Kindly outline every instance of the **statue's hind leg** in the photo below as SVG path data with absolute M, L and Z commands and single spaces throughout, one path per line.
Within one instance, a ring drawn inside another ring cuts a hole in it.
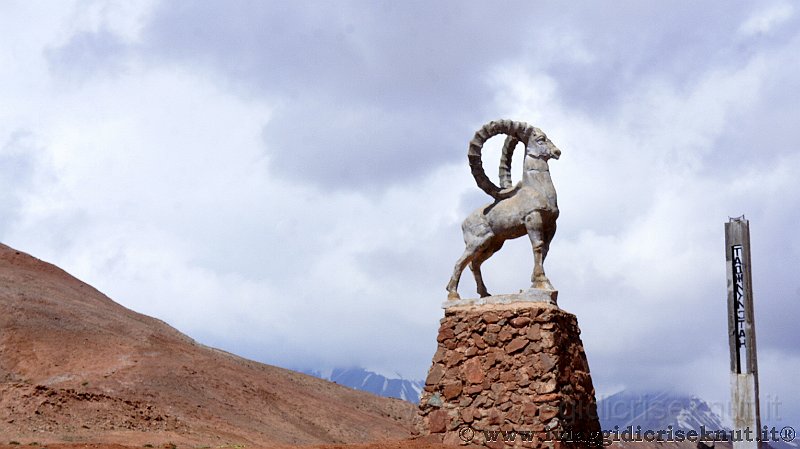
M 482 216 L 469 216 L 462 225 L 462 228 L 466 249 L 455 265 L 453 274 L 447 286 L 448 295 L 448 299 L 460 299 L 457 290 L 461 275 L 464 269 L 474 258 L 479 253 L 487 249 L 490 243 L 494 239 L 494 235 Z
M 457 291 L 460 278 L 464 269 L 474 258 L 477 248 L 472 246 L 467 246 L 467 247 L 462 255 L 458 260 L 455 265 L 453 274 L 447 286 L 448 296 L 449 300 L 461 299 Z
M 477 293 L 482 297 L 490 296 L 484 283 L 480 267 L 483 263 L 502 247 L 503 242 L 491 246 L 485 250 L 481 251 L 475 256 L 470 264 L 470 268 L 474 276 L 477 288 Z
M 546 252 L 545 248 L 550 246 L 545 244 L 545 235 L 541 213 L 534 212 L 525 217 L 525 225 L 532 245 L 534 260 L 534 267 L 531 279 L 533 288 L 549 290 L 555 290 L 545 274 L 543 266 L 544 257 Z

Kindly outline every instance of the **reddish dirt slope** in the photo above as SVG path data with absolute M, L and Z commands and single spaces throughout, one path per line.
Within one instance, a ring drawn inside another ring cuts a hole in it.
M 382 398 L 291 371 L 251 361 L 201 345 L 158 320 L 124 308 L 90 286 L 54 266 L 0 244 L 0 436 L 0 445 L 9 441 L 49 443 L 62 442 L 118 443 L 140 447 L 148 443 L 157 447 L 169 442 L 181 445 L 216 447 L 227 445 L 262 446 L 345 443 L 407 439 L 414 407 L 406 402 Z

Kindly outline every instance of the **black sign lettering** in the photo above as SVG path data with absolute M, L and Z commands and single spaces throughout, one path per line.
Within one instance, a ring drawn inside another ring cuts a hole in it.
M 745 324 L 746 320 L 745 307 L 744 303 L 745 299 L 744 288 L 744 269 L 742 259 L 742 255 L 743 249 L 741 245 L 736 245 L 732 247 L 732 263 L 733 295 L 733 308 L 736 320 L 736 341 L 738 350 L 746 346 L 747 337 Z

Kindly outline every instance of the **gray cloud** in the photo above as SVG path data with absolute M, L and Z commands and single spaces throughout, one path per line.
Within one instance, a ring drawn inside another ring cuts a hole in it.
M 585 4 L 570 11 L 570 20 L 562 20 L 553 31 L 571 35 L 583 47 L 590 61 L 571 61 L 567 58 L 555 58 L 549 66 L 550 72 L 558 81 L 560 98 L 570 106 L 591 114 L 613 111 L 631 90 L 639 88 L 643 81 L 662 78 L 682 90 L 697 82 L 711 64 L 729 63 L 740 59 L 737 48 L 731 48 L 731 38 L 748 11 L 738 8 L 731 8 L 723 2 L 708 2 L 700 9 L 690 5 L 628 2 L 625 6 L 610 7 L 599 4 Z
M 465 145 L 461 136 L 470 134 L 474 125 L 486 121 L 492 92 L 486 81 L 488 72 L 495 63 L 520 57 L 519 48 L 509 42 L 519 42 L 526 31 L 525 17 L 490 7 L 453 15 L 462 4 L 370 2 L 334 5 L 328 2 L 294 4 L 234 2 L 225 4 L 170 2 L 162 4 L 146 31 L 147 51 L 157 57 L 208 67 L 244 91 L 242 95 L 258 95 L 276 103 L 275 117 L 263 131 L 274 172 L 286 177 L 314 183 L 327 189 L 383 187 L 413 180 L 441 163 L 464 157 Z
M 68 41 L 64 44 L 46 49 L 44 54 L 52 72 L 59 78 L 66 78 L 70 81 L 76 83 L 87 82 L 92 76 L 113 75 L 123 70 L 127 54 L 128 46 L 124 40 L 112 31 L 104 28 L 94 31 L 80 31 L 72 35 Z
M 800 249 L 789 237 L 798 223 L 797 153 L 800 83 L 798 12 L 781 3 L 734 8 L 724 1 L 690 5 L 631 2 L 609 5 L 439 2 L 270 3 L 258 2 L 195 3 L 179 1 L 158 3 L 134 37 L 102 23 L 47 44 L 45 54 L 53 78 L 79 81 L 67 95 L 36 92 L 51 106 L 32 132 L 46 142 L 58 175 L 37 189 L 25 189 L 25 177 L 50 163 L 28 158 L 26 148 L 7 159 L 10 205 L 25 191 L 41 213 L 27 213 L 25 225 L 8 222 L 0 231 L 93 282 L 130 307 L 159 316 L 205 342 L 280 365 L 378 365 L 421 378 L 430 361 L 444 284 L 461 249 L 459 221 L 488 198 L 473 185 L 464 155 L 469 138 L 480 123 L 504 115 L 538 124 L 565 152 L 552 167 L 563 215 L 547 266 L 565 308 L 578 314 L 596 386 L 602 392 L 618 387 L 660 388 L 670 386 L 723 397 L 728 394 L 722 223 L 726 216 L 745 212 L 752 221 L 759 346 L 764 355 L 762 393 L 789 396 L 797 390 L 783 370 L 800 363 L 795 322 L 800 286 L 794 284 Z M 490 292 L 509 292 L 524 287 L 530 274 L 530 247 L 524 238 L 509 244 L 484 267 Z M 466 272 L 461 291 L 467 296 L 474 288 Z M 68 229 L 71 244 L 59 245 Z

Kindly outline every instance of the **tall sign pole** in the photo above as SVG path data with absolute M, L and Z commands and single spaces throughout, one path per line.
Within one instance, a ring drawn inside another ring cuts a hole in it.
M 749 223 L 743 216 L 738 218 L 731 218 L 725 225 L 726 264 L 727 270 L 729 342 L 731 362 L 731 382 L 733 431 L 737 432 L 733 445 L 734 449 L 761 449 L 759 438 L 761 428 L 759 407 L 756 342 L 753 307 Z

